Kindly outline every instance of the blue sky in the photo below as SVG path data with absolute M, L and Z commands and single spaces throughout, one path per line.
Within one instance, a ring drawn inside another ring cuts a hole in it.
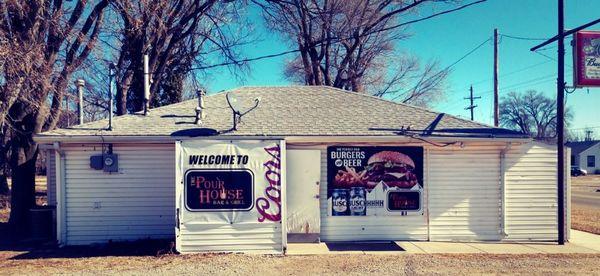
M 502 34 L 522 37 L 545 38 L 553 36 L 556 32 L 556 0 L 489 0 L 488 1 L 451 14 L 441 16 L 424 22 L 413 24 L 408 30 L 413 36 L 398 43 L 398 50 L 408 52 L 419 57 L 423 60 L 436 59 L 444 66 L 451 64 L 492 35 L 494 27 Z M 556 94 L 555 76 L 557 69 L 556 58 L 556 43 L 539 52 L 551 58 L 528 51 L 540 41 L 510 39 L 505 37 L 499 43 L 499 77 L 500 96 L 511 91 L 521 92 L 525 90 L 534 89 L 554 98 Z M 468 102 L 462 98 L 467 96 L 469 86 L 473 84 L 475 96 L 482 96 L 481 100 L 476 100 L 475 120 L 489 124 L 493 124 L 492 108 L 493 97 L 492 93 L 493 45 L 489 42 L 454 67 L 449 77 L 448 88 L 445 100 L 433 106 L 435 110 L 467 118 L 470 114 L 464 108 Z M 250 73 L 239 78 L 226 69 L 209 72 L 207 86 L 209 91 L 218 91 L 244 85 L 286 85 L 291 84 L 282 74 L 285 62 L 291 55 L 265 60 L 255 61 L 250 64 Z M 597 137 L 600 132 L 600 88 L 578 89 L 575 93 L 567 95 L 567 105 L 575 113 L 571 128 L 576 129 L 593 126 Z M 257 9 L 250 9 L 249 13 L 256 25 L 255 30 L 256 34 L 261 40 L 249 47 L 243 49 L 243 56 L 250 57 L 281 52 L 292 48 L 277 35 L 265 29 Z M 565 27 L 569 29 L 599 18 L 600 0 L 565 0 Z M 572 83 L 571 47 L 567 47 L 565 74 L 568 84 Z M 600 30 L 600 24 L 589 29 Z M 568 39 L 565 44 L 569 45 Z

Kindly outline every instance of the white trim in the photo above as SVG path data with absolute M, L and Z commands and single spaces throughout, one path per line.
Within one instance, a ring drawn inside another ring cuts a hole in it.
M 280 224 L 281 222 L 282 240 L 282 254 L 285 254 L 287 250 L 287 211 L 286 213 L 287 205 L 287 197 L 286 193 L 287 187 L 286 189 L 287 184 L 286 177 L 287 161 L 286 154 L 287 156 L 286 149 L 286 141 L 284 140 L 279 141 L 280 149 L 280 162 L 281 166 L 280 171 L 281 196 L 281 219 Z
M 65 220 L 66 216 L 65 187 L 65 158 L 64 153 L 60 149 L 60 145 L 57 141 L 53 145 L 53 149 L 55 152 L 54 156 L 55 160 L 55 168 L 56 202 L 56 239 L 59 246 L 65 245 L 67 243 L 66 236 L 66 224 Z
M 423 204 L 425 205 L 425 210 L 427 229 L 427 241 L 431 241 L 430 232 L 430 222 L 429 201 L 429 197 L 430 175 L 430 149 L 428 148 L 424 148 L 425 165 L 424 172 L 426 177 L 426 181 L 424 181 L 423 185 L 425 189 L 425 198 L 422 203 Z
M 501 206 L 500 233 L 503 239 L 507 237 L 506 228 L 506 172 L 505 174 L 506 168 L 506 161 L 505 159 L 506 153 L 511 149 L 512 145 L 511 142 L 507 143 L 505 148 L 500 151 L 500 177 L 499 182 L 500 180 L 501 198 Z
M 82 136 L 72 136 L 68 135 L 62 136 L 54 135 L 50 136 L 38 135 L 34 137 L 34 141 L 41 143 L 66 142 L 71 143 L 88 143 L 92 142 L 103 143 L 113 143 L 117 142 L 122 143 L 140 143 L 144 142 L 161 143 L 173 143 L 178 140 L 196 140 L 200 139 L 213 140 L 285 140 L 287 144 L 300 143 L 345 143 L 350 142 L 354 143 L 359 142 L 422 142 L 420 140 L 400 135 L 386 136 L 284 136 L 261 136 L 257 135 L 237 136 L 232 135 L 191 137 L 173 136 L 118 136 L 104 135 Z M 531 142 L 532 138 L 521 138 L 499 137 L 494 138 L 476 137 L 460 137 L 424 136 L 423 139 L 434 142 L 478 141 L 487 142 Z

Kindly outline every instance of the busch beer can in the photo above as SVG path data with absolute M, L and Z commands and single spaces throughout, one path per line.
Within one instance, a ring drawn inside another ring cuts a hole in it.
M 366 195 L 365 188 L 363 187 L 352 187 L 350 191 L 350 214 L 353 216 L 365 216 L 366 214 Z
M 349 214 L 348 203 L 348 193 L 346 189 L 334 189 L 332 192 L 332 215 L 335 216 L 346 216 Z

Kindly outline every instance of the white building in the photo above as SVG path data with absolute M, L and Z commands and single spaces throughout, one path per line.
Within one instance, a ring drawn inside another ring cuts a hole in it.
M 571 165 L 581 167 L 579 168 L 586 170 L 590 174 L 600 174 L 600 141 L 581 141 L 579 142 L 569 142 L 565 145 L 571 149 Z
M 202 125 L 194 124 L 197 99 L 150 110 L 148 115 L 127 115 L 114 118 L 112 131 L 107 131 L 108 121 L 104 120 L 39 134 L 35 138 L 48 153 L 49 202 L 57 208 L 57 241 L 65 245 L 73 245 L 148 238 L 175 239 L 181 252 L 209 251 L 283 252 L 289 239 L 316 239 L 322 241 L 406 240 L 437 241 L 557 241 L 556 148 L 530 139 L 517 132 L 490 126 L 421 108 L 334 88 L 297 86 L 293 87 L 246 87 L 227 92 L 238 99 L 236 106 L 244 111 L 254 106 L 256 97 L 261 99 L 256 108 L 243 116 L 235 131 L 226 93 L 205 96 Z M 382 151 L 397 157 L 393 160 L 373 157 Z M 101 162 L 92 161 L 91 156 L 99 156 Z M 223 199 L 209 198 L 212 192 Z

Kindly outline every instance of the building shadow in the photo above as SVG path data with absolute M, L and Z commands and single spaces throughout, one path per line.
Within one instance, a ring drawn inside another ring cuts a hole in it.
M 55 243 L 42 243 L 32 244 L 28 247 L 23 245 L 4 248 L 0 250 L 24 251 L 24 253 L 9 258 L 15 260 L 58 258 L 71 258 L 94 257 L 121 256 L 158 256 L 170 254 L 175 254 L 174 243 L 169 240 L 147 239 L 129 242 L 111 242 L 103 244 L 94 245 L 58 247 Z

